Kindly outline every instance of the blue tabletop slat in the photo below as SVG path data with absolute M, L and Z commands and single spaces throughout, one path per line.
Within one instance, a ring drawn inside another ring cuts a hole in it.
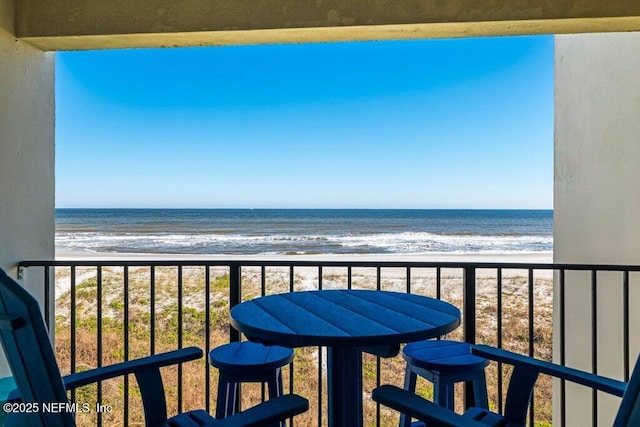
M 350 336 L 368 335 L 375 334 L 381 335 L 392 334 L 399 331 L 385 326 L 377 322 L 375 313 L 369 313 L 365 310 L 354 310 L 353 307 L 346 303 L 345 299 L 349 299 L 348 294 L 343 293 L 325 292 L 323 293 L 311 293 L 305 298 L 297 298 L 288 294 L 283 294 L 282 297 L 289 300 L 293 303 L 321 318 L 326 322 L 335 326 Z M 309 326 L 304 324 L 305 328 Z
M 277 316 L 272 316 L 269 312 L 265 311 L 253 301 L 248 301 L 233 308 L 233 312 L 236 313 L 238 319 L 249 320 L 252 318 L 259 319 L 259 328 L 269 330 L 279 333 L 285 334 L 294 333 L 291 329 L 286 326 Z M 247 322 L 245 327 L 252 328 L 257 322 Z M 232 325 L 238 329 L 233 315 L 231 321 Z
M 285 298 L 286 294 L 281 294 L 268 299 L 264 298 L 254 300 L 253 303 L 264 311 L 269 313 L 274 316 L 284 325 L 296 335 L 341 336 L 349 336 L 350 334 L 341 328 L 328 321 L 324 318 Z M 309 327 L 313 324 L 313 328 Z
M 424 323 L 432 325 L 435 328 L 455 322 L 460 318 L 460 314 L 459 310 L 452 306 L 447 304 L 442 304 L 442 301 L 421 298 L 417 300 L 415 295 L 387 292 L 382 299 L 379 294 L 365 292 L 361 293 L 353 294 L 354 297 L 364 299 L 376 305 L 388 309 L 382 311 L 390 314 L 392 322 L 396 322 L 402 319 L 406 319 L 405 327 L 411 330 L 418 326 L 417 323 Z M 390 317 L 381 317 L 380 321 L 387 321 Z
M 419 328 L 424 328 L 426 325 L 430 327 L 437 327 L 437 324 L 432 324 L 428 321 L 429 317 L 415 318 L 412 314 L 420 310 L 413 310 L 409 316 L 400 311 L 394 310 L 387 303 L 387 298 L 382 299 L 378 298 L 363 298 L 362 296 L 371 294 L 351 293 L 325 292 L 326 293 L 317 294 L 317 298 L 322 298 L 335 304 L 343 309 L 358 314 L 360 318 L 367 319 L 366 325 L 370 328 L 370 334 L 381 333 L 389 334 L 396 333 L 401 333 Z M 353 324 L 352 327 L 359 331 L 355 333 L 362 335 L 367 335 L 368 331 L 362 330 L 362 324 Z
M 430 308 L 438 312 L 446 314 L 455 317 L 460 317 L 460 310 L 451 304 L 444 301 L 429 297 L 419 295 L 396 292 L 384 292 L 390 298 L 400 299 L 411 305 L 415 305 L 421 307 Z M 361 297 L 366 297 L 371 293 L 362 293 Z

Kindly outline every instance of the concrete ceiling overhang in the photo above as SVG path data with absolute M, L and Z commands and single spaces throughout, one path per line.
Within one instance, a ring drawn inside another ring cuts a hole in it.
M 640 0 L 315 0 L 311 1 L 295 0 L 21 0 L 16 2 L 16 36 L 43 50 L 64 50 L 139 47 L 190 46 L 333 41 L 455 37 L 636 31 L 640 30 Z

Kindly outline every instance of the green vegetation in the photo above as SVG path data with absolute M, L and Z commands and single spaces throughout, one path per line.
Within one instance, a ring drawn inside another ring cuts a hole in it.
M 101 331 L 102 366 L 123 361 L 125 354 L 125 329 L 128 334 L 128 359 L 150 355 L 152 344 L 156 353 L 193 345 L 206 349 L 207 316 L 205 304 L 205 272 L 203 267 L 183 267 L 182 272 L 182 318 L 178 318 L 178 269 L 174 267 L 160 267 L 155 270 L 155 295 L 151 295 L 151 278 L 149 267 L 128 270 L 128 302 L 124 300 L 124 268 L 103 268 L 100 295 L 102 318 L 98 320 L 97 283 L 95 269 L 77 270 L 75 343 L 77 351 L 75 365 L 78 372 L 98 366 L 98 327 Z M 502 285 L 503 291 L 502 340 L 505 348 L 526 354 L 528 347 L 527 278 L 505 275 Z M 128 402 L 124 401 L 125 379 L 106 380 L 102 385 L 100 404 L 112 405 L 113 411 L 102 415 L 104 425 L 141 425 L 143 413 L 134 377 L 128 379 Z M 294 363 L 294 391 L 308 398 L 311 406 L 308 412 L 298 417 L 298 425 L 315 425 L 317 421 L 319 380 L 318 367 L 319 352 L 317 348 L 297 348 Z M 214 347 L 229 342 L 229 277 L 227 269 L 212 269 L 209 288 L 209 346 Z M 182 365 L 182 410 L 205 408 L 205 376 L 210 375 L 210 409 L 215 407 L 217 372 L 203 359 Z M 535 278 L 536 300 L 533 333 L 537 357 L 549 360 L 551 356 L 552 336 L 551 278 Z M 478 342 L 496 345 L 496 277 L 478 278 L 477 304 Z M 264 285 L 268 294 L 290 291 L 290 272 L 288 268 L 268 268 L 263 280 L 260 268 L 243 269 L 242 296 L 244 300 L 259 295 Z M 60 294 L 56 309 L 56 352 L 63 375 L 71 370 L 70 350 L 71 336 L 70 316 L 71 294 L 67 291 Z M 551 379 L 542 377 L 535 391 L 536 426 L 551 425 Z M 405 365 L 401 357 L 380 360 L 381 382 L 402 385 Z M 442 274 L 442 297 L 457 306 L 462 307 L 461 276 L 454 274 Z M 163 370 L 169 414 L 177 413 L 178 368 L 173 367 Z M 411 291 L 425 295 L 435 296 L 435 280 L 433 272 L 426 271 L 422 274 L 412 274 Z M 377 361 L 373 356 L 363 355 L 363 381 L 365 394 L 370 393 L 376 386 Z M 317 288 L 317 268 L 300 272 L 296 269 L 293 286 L 295 290 Z M 375 288 L 375 270 L 353 268 L 352 287 L 357 288 Z M 381 282 L 383 289 L 406 290 L 403 270 L 384 272 Z M 346 268 L 339 271 L 327 271 L 323 278 L 323 288 L 346 288 Z M 243 386 L 243 407 L 253 406 L 261 400 L 261 388 L 257 385 Z M 75 398 L 77 402 L 96 404 L 98 393 L 97 387 L 93 385 L 77 390 Z M 487 370 L 490 403 L 495 407 L 497 400 L 497 368 L 493 363 Z M 365 401 L 365 425 L 375 425 L 376 404 L 368 397 Z M 397 413 L 381 407 L 382 426 L 397 426 Z M 77 415 L 78 426 L 94 426 L 98 415 L 91 413 Z M 431 398 L 433 388 L 424 380 L 418 380 L 418 394 Z M 154 342 L 151 342 L 151 302 L 156 310 L 153 318 Z M 68 275 L 56 272 L 57 284 L 68 280 Z M 449 335 L 449 339 L 462 339 L 462 331 L 458 330 Z M 323 408 L 326 412 L 326 383 L 323 377 Z M 124 423 L 124 406 L 128 405 L 129 421 Z M 287 367 L 283 373 L 287 390 L 289 374 Z M 506 385 L 510 373 L 505 366 L 503 374 Z M 459 411 L 462 405 L 460 395 L 457 400 Z

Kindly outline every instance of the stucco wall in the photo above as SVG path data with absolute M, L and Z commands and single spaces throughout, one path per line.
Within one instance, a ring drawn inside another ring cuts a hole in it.
M 554 230 L 554 262 L 565 263 L 640 264 L 640 33 L 613 33 L 556 36 L 556 49 Z M 623 379 L 622 298 L 622 274 L 605 273 L 597 275 L 597 371 L 601 374 Z M 591 307 L 591 273 L 569 274 L 566 281 L 567 343 L 566 362 L 570 366 L 586 369 L 592 368 Z M 584 388 L 569 387 L 567 398 L 567 425 L 591 426 L 592 393 Z M 636 332 L 640 326 L 640 277 L 633 273 L 630 278 L 631 324 L 630 356 L 632 367 L 640 349 Z M 602 425 L 610 425 L 620 399 L 599 396 L 598 419 Z M 560 408 L 554 406 L 554 417 Z M 560 355 L 556 346 L 555 355 Z
M 19 261 L 27 259 L 53 259 L 54 255 L 54 58 L 53 53 L 45 53 L 13 38 L 14 1 L 0 0 L 0 266 L 15 278 L 17 271 L 16 266 Z M 42 280 L 26 280 L 22 283 L 43 301 Z M 0 356 L 0 379 L 10 374 L 4 359 Z
M 52 53 L 45 53 L 13 38 L 13 1 L 0 0 L 0 266 L 12 276 L 16 277 L 18 261 L 29 259 L 53 259 L 54 255 L 54 80 L 54 57 Z M 42 302 L 44 295 L 41 278 L 35 273 L 21 282 Z M 0 359 L 0 378 L 9 374 L 4 360 Z
M 0 198 L 0 266 L 15 276 L 17 262 L 24 259 L 52 259 L 54 255 L 54 53 L 45 53 L 15 39 L 11 34 L 12 1 L 0 0 Z

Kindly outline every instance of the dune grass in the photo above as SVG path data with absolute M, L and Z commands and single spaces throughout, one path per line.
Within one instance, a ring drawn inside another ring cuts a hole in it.
M 204 267 L 162 267 L 155 268 L 155 294 L 152 301 L 150 268 L 128 269 L 128 301 L 125 301 L 124 268 L 106 268 L 102 269 L 101 294 L 98 301 L 96 268 L 77 268 L 75 298 L 76 324 L 73 338 L 76 346 L 75 370 L 80 371 L 98 366 L 98 329 L 101 329 L 101 366 L 125 360 L 125 330 L 128 336 L 128 360 L 156 353 L 193 345 L 206 349 L 207 324 L 211 348 L 229 342 L 229 275 L 225 268 L 212 268 L 209 286 L 209 321 L 207 321 Z M 504 348 L 526 354 L 529 348 L 528 318 L 532 315 L 535 356 L 547 360 L 552 360 L 552 282 L 550 277 L 536 277 L 533 288 L 534 312 L 530 315 L 528 306 L 529 286 L 525 272 L 504 273 L 501 282 L 502 291 L 501 340 Z M 131 377 L 126 385 L 122 377 L 102 383 L 99 400 L 97 386 L 88 386 L 76 391 L 75 402 L 108 405 L 113 411 L 102 414 L 103 424 L 111 426 L 143 425 L 142 407 L 135 379 Z M 326 354 L 317 348 L 297 348 L 293 366 L 293 391 L 310 399 L 310 411 L 296 418 L 296 426 L 318 425 L 318 392 L 322 381 L 321 410 L 326 425 Z M 266 294 L 319 288 L 318 268 L 296 268 L 291 284 L 289 268 L 267 268 L 264 278 L 260 268 L 243 268 L 242 300 L 259 296 L 264 287 Z M 181 410 L 206 408 L 206 376 L 209 375 L 210 409 L 215 408 L 217 371 L 207 365 L 206 358 L 182 364 Z M 68 269 L 60 268 L 56 273 L 57 296 L 56 305 L 56 353 L 63 374 L 71 372 L 71 298 Z M 498 345 L 497 286 L 495 271 L 479 274 L 477 280 L 477 342 Z M 368 396 L 378 383 L 376 373 L 380 362 L 380 383 L 403 384 L 405 364 L 401 356 L 380 360 L 365 354 L 363 358 L 363 371 L 365 426 L 375 425 L 376 405 Z M 535 392 L 535 425 L 542 426 L 551 425 L 551 378 L 540 377 Z M 440 297 L 462 308 L 462 279 L 459 271 L 442 271 Z M 435 297 L 437 291 L 434 269 L 417 269 L 411 273 L 411 292 Z M 178 367 L 163 369 L 169 415 L 178 412 Z M 379 285 L 386 290 L 406 291 L 406 269 L 384 269 Z M 492 363 L 487 369 L 490 405 L 495 409 L 500 391 L 504 400 L 510 370 L 502 368 L 505 387 L 499 391 L 497 385 L 498 368 Z M 346 268 L 326 268 L 321 279 L 323 289 L 345 288 L 348 282 Z M 351 287 L 372 289 L 376 288 L 375 269 L 353 268 Z M 259 385 L 245 385 L 243 389 L 243 407 L 252 406 L 261 400 L 262 390 Z M 397 425 L 398 413 L 380 407 L 381 426 Z M 96 426 L 98 414 L 90 413 L 77 415 L 78 426 Z M 425 380 L 418 380 L 418 393 L 429 399 L 433 390 Z M 286 392 L 290 390 L 288 366 L 283 372 Z M 179 288 L 181 288 L 182 328 L 178 316 Z M 462 340 L 460 327 L 446 338 Z M 462 410 L 461 386 L 458 388 L 457 409 Z M 124 402 L 125 386 L 129 388 L 128 401 Z M 152 323 L 155 332 L 152 344 L 150 330 Z M 97 318 L 99 304 L 103 316 Z M 152 319 L 151 310 L 153 304 L 155 313 Z M 125 308 L 128 314 L 125 324 Z

